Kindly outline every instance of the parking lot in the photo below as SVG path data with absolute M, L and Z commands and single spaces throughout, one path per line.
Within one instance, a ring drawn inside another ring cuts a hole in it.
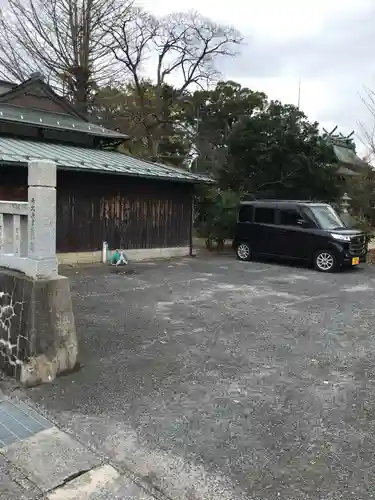
M 168 498 L 176 500 L 237 499 L 263 500 L 346 499 L 366 500 L 375 498 L 375 394 L 374 373 L 375 361 L 374 310 L 375 272 L 367 266 L 349 272 L 324 275 L 308 269 L 261 262 L 242 263 L 229 256 L 207 257 L 136 264 L 126 273 L 99 266 L 65 270 L 72 280 L 77 328 L 81 337 L 82 369 L 49 385 L 29 390 L 28 395 L 49 412 L 58 423 L 110 457 L 113 462 L 158 487 Z

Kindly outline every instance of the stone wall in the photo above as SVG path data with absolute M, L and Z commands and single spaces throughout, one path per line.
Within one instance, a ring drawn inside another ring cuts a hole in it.
M 37 280 L 27 277 L 21 273 L 9 270 L 0 270 L 0 369 L 28 386 L 54 380 L 57 375 L 73 370 L 77 365 L 78 347 L 68 279 L 60 276 L 53 279 Z

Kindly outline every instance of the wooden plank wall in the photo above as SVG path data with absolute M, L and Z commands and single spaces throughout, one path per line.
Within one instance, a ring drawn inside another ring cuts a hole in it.
M 84 173 L 69 171 L 58 171 L 57 182 L 57 252 L 93 251 L 102 249 L 102 242 L 106 240 L 111 248 L 121 247 L 127 249 L 189 246 L 190 231 L 191 205 L 193 186 L 176 182 L 141 179 L 116 175 Z M 0 200 L 27 201 L 27 169 L 20 167 L 2 167 L 0 173 Z
M 174 247 L 189 245 L 192 186 L 186 184 L 139 179 L 115 175 L 97 174 L 83 174 L 64 171 L 58 173 L 57 230 L 57 251 L 64 252 L 101 250 L 103 241 L 107 241 L 111 248 L 121 247 L 125 249 Z
M 27 201 L 27 169 L 25 168 L 14 166 L 0 166 L 0 200 L 5 201 Z

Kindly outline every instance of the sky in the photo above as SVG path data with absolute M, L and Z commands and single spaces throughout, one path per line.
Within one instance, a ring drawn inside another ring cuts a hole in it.
M 245 38 L 245 43 L 238 56 L 221 62 L 220 70 L 224 78 L 234 80 L 253 89 L 266 92 L 270 98 L 280 100 L 285 103 L 297 104 L 299 80 L 301 81 L 300 106 L 310 119 L 319 121 L 322 127 L 330 130 L 337 125 L 342 133 L 347 134 L 355 130 L 358 152 L 362 155 L 368 153 L 362 142 L 363 135 L 361 125 L 367 130 L 371 130 L 374 122 L 363 101 L 366 88 L 375 89 L 375 0 L 315 0 L 311 2 L 300 0 L 270 0 L 252 1 L 238 0 L 234 2 L 219 0 L 138 0 L 137 4 L 157 15 L 163 15 L 178 11 L 195 10 L 219 23 L 229 24 L 241 31 Z

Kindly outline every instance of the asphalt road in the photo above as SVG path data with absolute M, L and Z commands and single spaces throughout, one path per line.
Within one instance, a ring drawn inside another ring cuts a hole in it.
M 115 274 L 113 269 L 94 267 L 71 272 L 77 327 L 81 336 L 82 370 L 48 385 L 29 390 L 28 395 L 47 410 L 58 423 L 88 444 L 108 455 L 115 464 L 131 470 L 154 484 L 173 500 L 243 499 L 324 500 L 352 499 L 367 500 L 375 498 L 375 364 L 374 307 L 375 273 L 370 267 L 338 274 L 322 275 L 312 270 L 266 263 L 241 263 L 229 257 L 192 259 L 134 265 L 135 274 Z

